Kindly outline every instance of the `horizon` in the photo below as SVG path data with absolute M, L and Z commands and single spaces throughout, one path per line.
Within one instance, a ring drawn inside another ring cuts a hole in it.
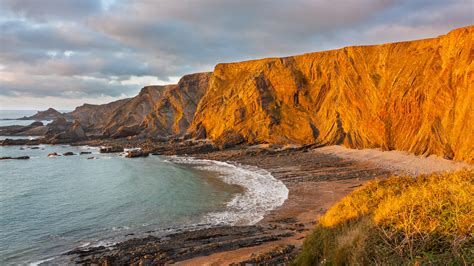
M 273 57 L 282 57 L 338 49 L 349 46 L 381 44 L 430 38 L 445 34 L 452 30 L 472 25 L 472 2 L 464 0 L 458 0 L 448 3 L 444 1 L 384 1 L 368 0 L 329 4 L 325 1 L 269 2 L 263 1 L 259 2 L 207 1 L 176 4 L 171 1 L 155 2 L 131 2 L 119 0 L 85 1 L 78 2 L 50 0 L 41 2 L 0 0 L 0 44 L 0 110 L 44 110 L 50 107 L 60 110 L 71 110 L 85 103 L 102 104 L 136 95 L 143 86 L 175 84 L 184 74 L 213 71 L 215 64 L 245 61 Z

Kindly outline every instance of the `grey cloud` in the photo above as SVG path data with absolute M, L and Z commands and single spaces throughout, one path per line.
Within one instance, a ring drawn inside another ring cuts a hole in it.
M 328 1 L 324 0 L 314 1 L 219 1 L 209 0 L 207 1 L 164 2 L 148 1 L 139 1 L 120 5 L 103 16 L 90 20 L 90 25 L 124 43 L 150 51 L 154 50 L 186 57 L 191 61 L 197 60 L 236 59 L 247 56 L 254 56 L 260 54 L 272 54 L 292 53 L 304 50 L 308 40 L 312 39 L 315 35 L 332 31 L 342 26 L 346 26 L 368 18 L 374 13 L 390 6 L 393 1 L 384 0 L 380 1 L 369 0 L 353 1 Z M 235 55 L 236 51 L 243 53 Z M 128 14 L 125 18 L 124 13 Z
M 68 77 L 62 76 L 42 76 L 28 75 L 26 76 L 21 76 L 16 80 L 12 82 L 2 82 L 1 86 L 0 95 L 9 96 L 33 96 L 37 97 L 52 96 L 68 98 L 77 97 L 83 97 L 87 96 L 92 97 L 99 97 L 104 95 L 113 96 L 127 95 L 137 93 L 140 88 L 129 85 L 124 85 L 109 79 L 95 79 L 97 78 L 85 79 L 82 77 L 72 76 Z
M 1 81 L 0 94 L 71 97 L 77 95 L 87 96 L 132 94 L 137 92 L 139 87 L 121 85 L 116 81 L 125 80 L 132 76 L 156 76 L 161 80 L 197 71 L 209 71 L 217 63 L 273 56 L 283 56 L 341 47 L 346 45 L 378 43 L 428 37 L 444 33 L 453 28 L 472 24 L 472 0 L 299 0 L 295 1 L 277 0 L 244 0 L 236 1 L 214 0 L 153 1 L 149 0 L 135 1 L 118 0 L 114 1 L 83 0 L 79 1 L 26 1 L 0 0 L 0 66 L 17 77 L 8 81 Z M 109 2 L 110 6 L 105 7 L 104 2 Z
M 103 50 L 126 51 L 127 47 L 114 41 L 106 36 L 88 29 L 80 25 L 68 24 L 63 25 L 41 24 L 33 24 L 19 20 L 8 20 L 0 23 L 0 32 L 2 33 L 0 37 L 1 53 L 10 55 L 19 54 L 25 51 L 43 51 L 43 55 L 46 55 L 47 51 L 54 51 L 52 50 L 63 51 L 69 50 L 78 51 L 99 51 Z
M 98 0 L 0 0 L 0 6 L 6 15 L 22 17 L 38 21 L 44 21 L 62 19 L 68 20 L 85 18 L 102 10 L 102 3 Z

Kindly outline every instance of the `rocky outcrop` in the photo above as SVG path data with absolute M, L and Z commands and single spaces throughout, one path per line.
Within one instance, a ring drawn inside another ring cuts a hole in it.
M 152 110 L 146 117 L 144 121 L 144 134 L 148 137 L 154 137 L 181 136 L 185 134 L 193 119 L 197 106 L 207 89 L 209 79 L 212 73 L 209 72 L 205 73 L 198 73 L 183 76 L 180 80 L 177 85 L 170 85 L 163 96 L 157 101 Z
M 129 158 L 146 157 L 150 156 L 149 155 L 149 152 L 143 151 L 138 149 L 136 150 L 131 150 L 127 152 L 126 157 Z
M 47 131 L 46 125 L 45 127 L 42 122 L 37 121 L 25 126 L 16 125 L 0 127 L 0 135 L 9 136 L 40 136 L 44 135 Z
M 117 108 L 121 106 L 131 99 L 128 98 L 101 105 L 85 104 L 78 107 L 73 111 L 65 115 L 71 120 L 75 120 L 79 121 L 89 135 L 101 135 L 104 127 L 106 125 Z
M 29 156 L 25 156 L 11 157 L 7 156 L 9 157 L 0 157 L 0 160 L 26 160 L 31 158 Z
M 143 129 L 143 122 L 145 117 L 153 108 L 155 104 L 166 92 L 171 86 L 147 86 L 142 89 L 138 95 L 132 98 L 115 110 L 109 118 L 102 132 L 104 136 L 112 137 L 114 138 L 132 136 L 140 133 Z
M 62 117 L 64 117 L 64 114 L 61 113 L 53 108 L 48 108 L 47 110 L 43 111 L 39 111 L 34 115 L 27 117 L 26 116 L 18 119 L 19 120 L 53 120 Z
M 358 46 L 283 58 L 274 58 L 217 65 L 209 81 L 209 86 L 198 106 L 189 133 L 202 135 L 225 144 L 243 138 L 246 143 L 276 143 L 280 144 L 297 143 L 343 144 L 352 148 L 380 148 L 403 150 L 423 155 L 434 154 L 459 160 L 474 161 L 474 114 L 472 104 L 474 100 L 474 63 L 473 36 L 474 26 L 454 30 L 446 35 L 431 39 L 370 46 Z
M 45 137 L 49 143 L 66 143 L 78 141 L 87 139 L 85 132 L 81 125 L 79 121 L 75 120 L 74 122 L 69 122 L 64 118 L 58 118 L 52 122 L 47 125 L 47 131 Z
M 101 152 L 99 153 L 112 153 L 123 152 L 124 150 L 124 148 L 120 146 L 108 146 L 104 147 L 101 147 L 99 151 Z
M 7 138 L 3 140 L 0 140 L 0 146 L 9 146 L 28 145 L 36 145 L 40 144 L 40 140 L 38 139 L 31 139 L 33 140 L 27 139 L 9 139 Z
M 161 139 L 173 136 L 181 136 L 185 134 L 193 119 L 196 108 L 201 98 L 204 94 L 207 88 L 208 81 L 211 73 L 196 73 L 198 74 L 184 75 L 176 85 L 156 86 L 147 86 L 142 89 L 138 95 L 132 98 L 103 105 L 96 106 L 90 105 L 85 105 L 68 114 L 78 120 L 84 125 L 88 125 L 84 128 L 88 134 L 96 134 L 114 138 L 120 138 L 138 135 L 142 137 Z

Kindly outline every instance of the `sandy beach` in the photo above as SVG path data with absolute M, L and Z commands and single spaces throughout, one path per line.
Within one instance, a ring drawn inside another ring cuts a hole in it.
M 254 263 L 289 263 L 298 253 L 306 236 L 316 224 L 317 218 L 335 203 L 349 193 L 369 180 L 386 177 L 392 174 L 412 174 L 450 171 L 473 166 L 468 164 L 437 158 L 425 158 L 405 153 L 374 150 L 351 150 L 340 146 L 316 147 L 311 146 L 289 147 L 262 146 L 236 148 L 219 151 L 203 152 L 198 148 L 191 156 L 195 158 L 223 161 L 240 166 L 252 166 L 267 170 L 286 185 L 290 194 L 283 205 L 267 213 L 264 218 L 255 225 L 245 226 L 228 226 L 205 228 L 190 232 L 184 231 L 162 238 L 151 237 L 126 241 L 110 248 L 99 247 L 91 250 L 76 250 L 70 253 L 76 263 L 128 263 L 133 262 L 166 264 L 175 263 L 182 265 L 220 265 Z M 177 155 L 185 155 L 192 150 L 187 149 Z
M 293 229 L 294 235 L 280 240 L 266 243 L 258 246 L 217 253 L 180 262 L 179 265 L 225 265 L 240 262 L 261 262 L 278 261 L 289 261 L 297 252 L 301 246 L 307 233 L 313 228 L 317 218 L 335 203 L 368 180 L 385 177 L 390 174 L 406 174 L 414 176 L 436 172 L 453 171 L 473 166 L 466 163 L 447 160 L 434 156 L 427 158 L 399 151 L 383 151 L 371 149 L 360 150 L 348 149 L 342 146 L 327 146 L 304 152 L 293 152 L 286 155 L 278 154 L 267 156 L 246 157 L 234 158 L 237 162 L 254 165 L 268 170 L 277 178 L 284 181 L 290 192 L 287 201 L 280 207 L 270 212 L 259 224 L 285 226 L 282 221 L 292 221 L 285 225 Z M 296 247 L 293 249 L 287 249 L 292 245 Z

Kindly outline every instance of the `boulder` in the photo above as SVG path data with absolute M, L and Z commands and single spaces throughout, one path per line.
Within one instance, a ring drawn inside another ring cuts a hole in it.
M 72 152 L 66 152 L 62 155 L 67 156 L 69 156 L 76 155 Z
M 18 157 L 0 157 L 0 160 L 23 160 L 30 159 L 30 157 L 28 156 L 20 156 Z
M 49 153 L 48 156 L 49 157 L 61 156 L 57 153 L 55 152 L 51 153 Z
M 124 150 L 124 148 L 120 146 L 104 146 L 106 147 L 101 147 L 99 151 L 101 152 L 99 153 L 112 153 L 123 152 Z
M 145 157 L 149 156 L 149 152 L 144 151 L 140 150 L 130 150 L 129 152 L 128 150 L 126 157 L 128 158 Z
M 90 154 L 91 154 L 91 152 L 83 151 L 79 153 L 81 154 L 79 155 Z
M 229 131 L 226 131 L 215 140 L 214 143 L 220 150 L 228 148 L 241 144 L 245 142 L 245 138 L 239 133 L 235 131 L 231 130 L 227 130 Z

